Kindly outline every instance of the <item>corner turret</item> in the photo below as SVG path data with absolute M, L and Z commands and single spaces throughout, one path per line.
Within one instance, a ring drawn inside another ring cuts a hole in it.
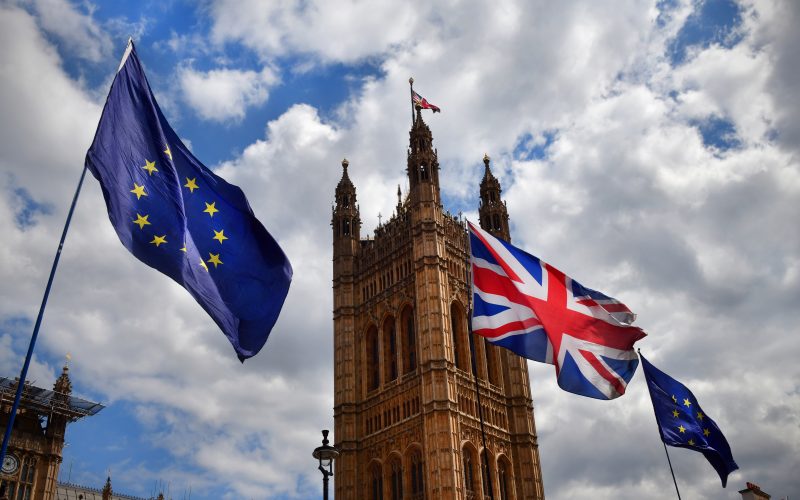
M 485 153 L 483 160 L 485 167 L 484 176 L 480 185 L 480 199 L 479 216 L 480 226 L 494 236 L 510 242 L 509 218 L 505 202 L 501 198 L 502 189 L 499 181 L 493 174 L 490 167 L 490 157 Z

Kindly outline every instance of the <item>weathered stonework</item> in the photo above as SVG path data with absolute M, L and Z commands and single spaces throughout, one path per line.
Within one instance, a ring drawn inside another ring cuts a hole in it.
M 476 336 L 473 340 L 480 395 L 476 391 L 467 326 L 470 294 L 468 275 L 469 248 L 465 222 L 443 210 L 440 197 L 437 152 L 432 146 L 432 134 L 418 111 L 411 130 L 407 166 L 410 189 L 404 200 L 398 187 L 396 213 L 377 228 L 373 239 L 360 239 L 361 225 L 355 187 L 349 177 L 347 160 L 343 161 L 343 176 L 336 189 L 332 219 L 334 252 L 333 257 L 335 402 L 335 444 L 342 453 L 335 463 L 335 492 L 338 500 L 371 498 L 450 499 L 483 498 L 491 487 L 494 499 L 537 499 L 544 498 L 527 362 L 509 351 L 491 346 Z M 481 186 L 480 222 L 483 228 L 508 241 L 508 213 L 500 197 L 501 189 L 485 158 L 485 173 Z M 478 399 L 484 423 L 481 433 Z

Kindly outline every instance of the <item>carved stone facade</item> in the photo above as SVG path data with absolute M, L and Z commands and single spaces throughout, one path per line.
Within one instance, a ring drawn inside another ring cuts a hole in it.
M 418 110 L 410 134 L 407 164 L 410 191 L 404 201 L 398 187 L 398 202 L 394 216 L 377 228 L 373 239 L 361 239 L 361 225 L 355 187 L 349 177 L 347 160 L 342 161 L 343 175 L 336 189 L 332 220 L 334 254 L 333 258 L 335 402 L 335 443 L 341 454 L 335 465 L 335 491 L 337 499 L 460 499 L 489 498 L 490 487 L 494 499 L 537 499 L 544 498 L 527 362 L 511 352 L 488 344 L 481 337 L 468 338 L 469 283 L 469 249 L 465 221 L 446 213 L 441 204 L 437 152 L 432 145 L 432 135 Z M 480 221 L 483 228 L 508 241 L 508 213 L 500 197 L 501 189 L 485 157 L 485 174 L 480 187 Z M 485 448 L 481 431 L 478 400 L 484 421 Z M 480 394 L 476 390 L 473 367 L 476 371 Z
M 55 500 L 57 482 L 67 424 L 86 416 L 93 415 L 104 406 L 71 396 L 72 388 L 66 365 L 62 373 L 56 381 L 52 391 L 26 384 L 23 391 L 0 477 L 0 500 Z M 5 432 L 19 381 L 0 378 L 0 434 Z

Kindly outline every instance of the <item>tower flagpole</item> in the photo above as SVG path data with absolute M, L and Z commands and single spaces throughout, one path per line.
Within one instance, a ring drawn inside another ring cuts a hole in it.
M 49 277 L 30 341 L 28 349 L 24 363 L 20 373 L 17 389 L 0 450 L 0 464 L 4 460 L 7 450 L 16 414 L 18 410 L 27 375 L 33 352 L 40 328 L 56 270 L 58 265 L 66 237 L 87 169 L 86 165 L 84 165 L 67 217 L 56 254 L 51 269 Z
M 33 352 L 40 328 L 49 295 L 71 221 L 88 167 L 85 163 L 66 219 L 65 224 L 53 263 L 33 331 L 24 363 L 20 373 L 17 389 L 0 450 L 0 463 L 4 460 L 10 439 L 11 433 L 20 402 Z M 133 48 L 133 40 L 130 36 L 118 70 L 120 71 Z
M 488 495 L 490 500 L 494 500 L 491 470 L 491 466 L 488 462 L 488 450 L 486 444 L 486 434 L 482 408 L 480 387 L 478 380 L 476 352 L 474 343 L 472 325 L 473 301 L 473 292 L 472 285 L 471 264 L 465 267 L 466 279 L 470 286 L 468 297 L 468 335 L 471 354 L 472 372 L 475 384 L 475 388 L 478 408 L 478 413 L 482 440 L 483 450 L 487 460 L 486 467 L 486 477 L 488 484 Z M 469 232 L 467 232 L 468 244 L 469 251 L 471 257 L 471 242 L 469 238 Z M 483 462 L 482 457 L 478 457 L 482 468 Z
M 413 77 L 410 77 L 409 79 L 410 89 L 411 107 L 412 127 L 413 125 L 415 120 L 414 107 L 414 103 L 413 94 L 414 96 L 413 85 L 414 81 Z

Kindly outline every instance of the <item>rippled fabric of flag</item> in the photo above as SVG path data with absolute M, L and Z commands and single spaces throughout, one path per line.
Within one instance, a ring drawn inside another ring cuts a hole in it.
M 167 122 L 156 103 L 133 45 L 129 43 L 125 58 L 113 82 L 92 144 L 86 155 L 86 165 L 101 184 L 110 219 L 122 243 L 141 261 L 167 275 L 185 288 L 214 320 L 232 344 L 240 360 L 255 356 L 264 345 L 277 319 L 289 289 L 292 273 L 291 265 L 281 248 L 254 215 L 243 192 L 212 172 L 193 156 Z
M 726 486 L 728 475 L 739 467 L 733 459 L 730 446 L 717 425 L 702 409 L 691 391 L 684 385 L 658 369 L 640 355 L 645 376 L 662 440 L 667 445 L 686 448 L 702 453 L 718 473 L 724 488 Z
M 631 325 L 636 316 L 623 304 L 599 292 L 585 287 L 552 266 L 477 227 L 470 223 L 473 301 L 472 330 L 497 346 L 507 348 L 528 359 L 555 365 L 558 384 L 562 389 L 577 394 L 598 399 L 613 399 L 623 394 L 638 365 L 638 359 L 633 349 L 633 343 L 646 335 L 641 329 Z

